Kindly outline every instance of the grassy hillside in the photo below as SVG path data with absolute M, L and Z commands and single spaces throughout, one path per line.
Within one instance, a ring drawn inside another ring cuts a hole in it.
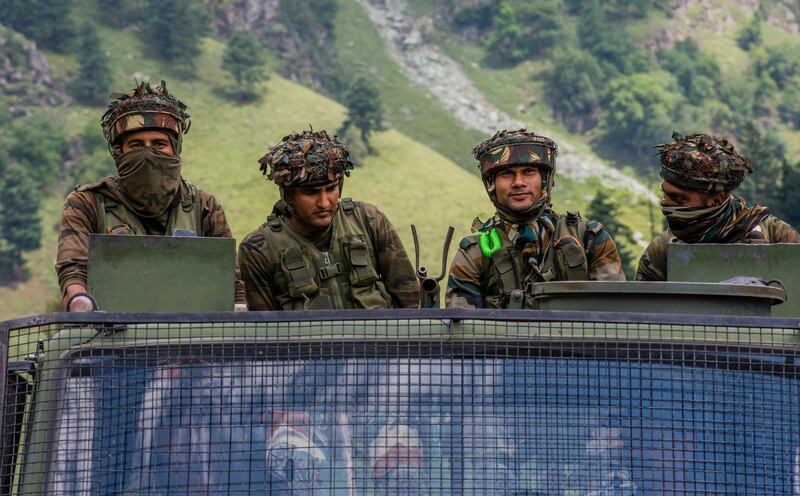
M 268 143 L 274 143 L 288 132 L 313 125 L 315 129 L 336 129 L 347 114 L 342 105 L 275 75 L 264 86 L 264 98 L 258 103 L 243 106 L 235 105 L 220 97 L 215 89 L 225 78 L 219 68 L 222 44 L 208 38 L 198 65 L 198 77 L 191 81 L 169 80 L 170 88 L 190 105 L 193 123 L 184 145 L 184 175 L 197 185 L 214 193 L 224 205 L 235 236 L 239 239 L 262 222 L 278 195 L 277 188 L 262 177 L 256 161 L 265 151 Z M 346 183 L 346 195 L 375 203 L 383 209 L 398 228 L 408 249 L 413 249 L 408 224 L 417 223 L 424 245 L 422 251 L 423 263 L 436 266 L 443 236 L 449 224 L 456 226 L 459 233 L 467 232 L 472 218 L 489 205 L 478 178 L 431 149 L 392 129 L 375 136 L 376 155 L 364 160 Z M 57 285 L 53 267 L 57 237 L 57 221 L 66 187 L 53 192 L 41 209 L 45 235 L 42 248 L 27 257 L 32 279 L 14 288 L 0 288 L 0 320 L 51 310 L 57 303 Z M 138 61 L 123 55 L 115 60 L 115 85 L 125 88 L 131 85 L 130 75 L 135 69 L 155 80 L 163 74 L 160 64 L 147 60 Z M 82 129 L 86 124 L 98 121 L 102 109 L 73 107 L 66 118 L 71 129 Z M 138 42 L 128 33 L 115 32 L 109 39 L 117 53 L 133 52 Z M 72 62 L 66 59 L 55 59 L 61 70 L 67 70 Z

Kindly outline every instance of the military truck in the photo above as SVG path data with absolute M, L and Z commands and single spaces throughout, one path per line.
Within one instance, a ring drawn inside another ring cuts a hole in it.
M 775 284 L 664 283 L 546 283 L 534 291 L 538 308 L 525 310 L 459 310 L 429 309 L 388 311 L 199 312 L 47 314 L 1 323 L 0 358 L 7 380 L 3 382 L 1 494 L 188 494 L 363 495 L 612 495 L 699 494 L 800 495 L 800 322 L 795 295 Z M 746 257 L 739 274 L 753 276 L 754 262 Z M 702 259 L 701 266 L 721 276 L 710 260 Z M 793 287 L 792 274 L 781 281 L 784 288 Z

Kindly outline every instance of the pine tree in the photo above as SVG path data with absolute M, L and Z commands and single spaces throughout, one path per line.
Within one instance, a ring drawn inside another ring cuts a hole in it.
M 763 39 L 761 20 L 760 16 L 756 15 L 748 24 L 743 27 L 737 37 L 737 43 L 742 50 L 749 51 L 753 46 L 757 46 L 762 43 Z
M 77 53 L 79 64 L 78 72 L 70 87 L 71 92 L 78 101 L 88 104 L 101 104 L 105 102 L 112 82 L 112 78 L 108 63 L 108 59 L 96 30 L 93 25 L 86 23 L 81 28 L 82 32 Z
M 145 0 L 95 0 L 96 7 L 103 21 L 114 27 L 121 28 L 137 24 L 141 21 L 145 12 Z
M 238 97 L 242 100 L 248 100 L 255 96 L 254 88 L 256 83 L 262 81 L 266 78 L 265 71 L 266 59 L 263 49 L 253 34 L 245 29 L 236 32 L 231 36 L 223 56 L 222 67 L 232 75 L 236 83 Z
M 631 231 L 626 225 L 622 224 L 618 221 L 618 212 L 617 207 L 603 190 L 599 190 L 588 206 L 587 213 L 587 218 L 602 223 L 607 232 L 614 238 L 621 260 L 623 269 L 629 279 L 632 279 L 634 272 L 634 257 L 626 246 L 635 245 L 635 241 Z
M 3 280 L 16 279 L 24 266 L 23 253 L 40 248 L 41 242 L 41 222 L 38 215 L 40 200 L 39 186 L 28 174 L 25 168 L 17 164 L 7 165 L 0 187 L 0 193 L 4 201 L 0 204 L 0 261 L 3 268 L 0 276 Z
M 159 0 L 148 0 L 147 14 L 143 20 L 143 28 L 141 32 L 143 42 L 159 56 L 185 70 L 192 70 L 194 66 L 194 60 L 201 52 L 200 43 L 202 38 L 208 31 L 208 20 L 200 2 L 192 0 L 173 0 L 166 2 Z
M 343 96 L 343 103 L 348 107 L 348 117 L 337 133 L 343 136 L 352 125 L 359 130 L 361 139 L 367 148 L 367 152 L 371 155 L 374 151 L 369 142 L 370 137 L 373 132 L 382 130 L 382 110 L 379 91 L 373 83 L 363 77 L 357 77 Z

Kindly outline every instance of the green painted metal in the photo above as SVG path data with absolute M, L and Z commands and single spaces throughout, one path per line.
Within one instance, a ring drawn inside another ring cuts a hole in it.
M 668 281 L 718 282 L 738 276 L 751 276 L 771 280 L 779 280 L 786 291 L 786 303 L 774 306 L 772 315 L 782 317 L 800 317 L 800 245 L 794 244 L 670 244 L 668 254 Z
M 231 239 L 186 237 L 94 235 L 90 236 L 88 280 L 89 292 L 93 294 L 102 310 L 113 312 L 155 312 L 232 311 L 234 304 L 235 241 Z
M 572 282 L 554 282 L 535 284 L 532 290 L 534 304 L 541 310 L 568 310 L 686 314 L 709 315 L 737 315 L 770 316 L 772 305 L 783 302 L 785 297 L 782 289 L 764 286 L 728 285 L 703 283 L 649 282 L 619 282 L 576 281 Z
M 712 343 L 738 346 L 752 346 L 793 352 L 800 343 L 800 336 L 795 328 L 760 329 L 728 327 L 627 323 L 548 321 L 512 322 L 485 320 L 448 320 L 434 319 L 377 321 L 367 319 L 359 321 L 350 320 L 318 322 L 268 322 L 192 323 L 155 325 L 151 323 L 120 325 L 66 325 L 44 344 L 43 352 L 38 358 L 38 374 L 25 424 L 26 438 L 22 443 L 19 494 L 40 494 L 46 489 L 50 452 L 40 449 L 26 450 L 25 447 L 41 447 L 53 441 L 47 437 L 54 431 L 59 401 L 59 386 L 65 375 L 64 363 L 80 353 L 98 350 L 154 349 L 158 348 L 173 349 L 177 346 L 211 346 L 222 349 L 244 346 L 276 351 L 287 345 L 312 344 L 324 349 L 326 344 L 350 343 L 368 347 L 389 341 L 419 345 L 439 343 L 463 344 L 478 343 L 506 343 L 512 335 L 515 345 L 585 341 L 595 347 L 598 343 L 667 342 Z M 603 291 L 610 296 L 616 289 L 621 301 L 650 287 L 654 293 L 669 287 L 701 293 L 714 286 L 720 295 L 758 294 L 758 288 L 700 284 L 634 283 L 599 283 L 590 294 L 597 298 Z M 768 299 L 779 296 L 780 290 L 767 287 Z M 561 294 L 570 293 L 563 285 Z

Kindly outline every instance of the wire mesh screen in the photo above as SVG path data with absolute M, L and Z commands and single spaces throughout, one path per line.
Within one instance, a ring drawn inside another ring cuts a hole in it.
M 399 319 L 303 322 L 125 323 L 68 326 L 53 324 L 10 330 L 3 438 L 2 491 L 20 494 L 78 494 L 495 495 L 800 494 L 800 364 L 796 329 L 645 323 Z

